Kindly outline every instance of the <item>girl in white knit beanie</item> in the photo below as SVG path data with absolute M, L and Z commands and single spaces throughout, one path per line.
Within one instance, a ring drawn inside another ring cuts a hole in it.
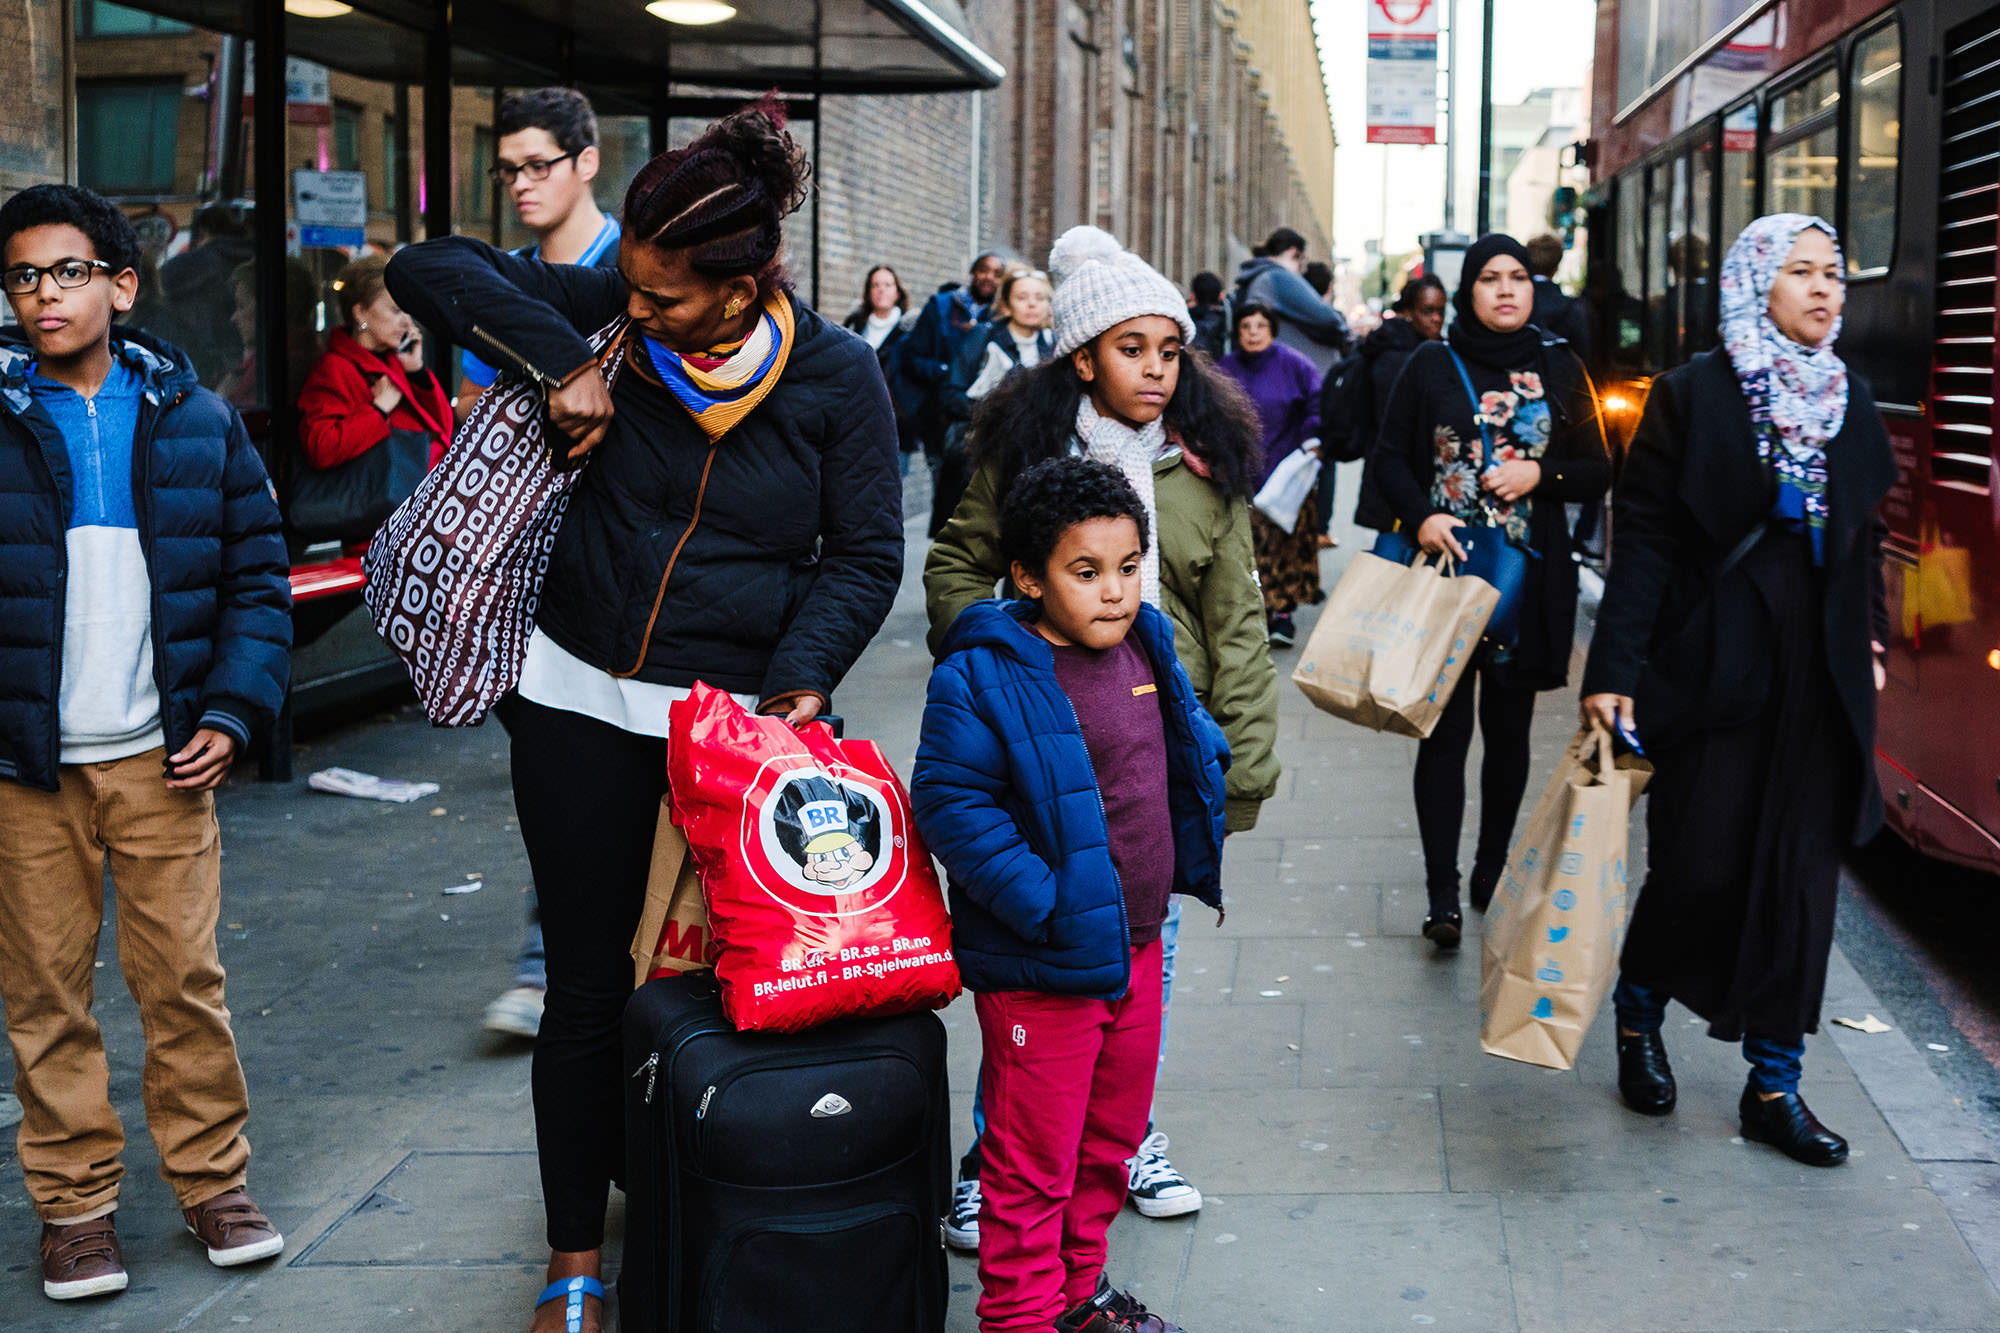
M 1144 558 L 1143 595 L 1173 620 L 1177 653 L 1203 703 L 1225 734 L 1233 756 L 1227 776 L 1227 829 L 1250 829 L 1279 778 L 1275 749 L 1277 678 L 1269 652 L 1247 502 L 1258 482 L 1261 433 L 1248 397 L 1189 346 L 1195 334 L 1185 299 L 1174 285 L 1100 229 L 1079 226 L 1062 235 L 1051 252 L 1055 354 L 1037 368 L 1014 375 L 980 402 L 967 439 L 973 478 L 927 556 L 924 577 L 932 649 L 935 653 L 960 610 L 993 594 L 1008 572 L 998 544 L 1001 503 L 1015 476 L 1028 465 L 1070 452 L 1119 467 L 1139 493 L 1155 536 Z M 1177 1216 L 1200 1209 L 1202 1196 L 1166 1161 L 1166 1134 L 1151 1131 L 1129 1167 L 1132 1202 L 1147 1217 Z M 979 1146 L 976 1141 L 962 1163 L 946 1238 L 957 1248 L 977 1247 Z M 1175 898 L 1163 934 L 1166 998 L 1170 999 L 1181 907 Z

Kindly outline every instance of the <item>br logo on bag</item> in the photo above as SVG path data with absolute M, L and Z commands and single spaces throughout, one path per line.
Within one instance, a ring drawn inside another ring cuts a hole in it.
M 834 773 L 802 755 L 773 760 L 763 767 L 744 804 L 743 855 L 759 886 L 785 907 L 810 916 L 847 917 L 870 911 L 887 902 L 902 885 L 903 873 L 889 874 L 908 859 L 887 854 L 900 845 L 893 806 L 874 780 L 855 772 Z

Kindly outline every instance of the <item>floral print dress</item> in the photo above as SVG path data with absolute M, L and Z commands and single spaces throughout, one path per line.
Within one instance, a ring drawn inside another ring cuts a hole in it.
M 1481 488 L 1479 480 L 1487 469 L 1507 462 L 1542 459 L 1551 438 L 1552 417 L 1541 376 L 1533 371 L 1511 371 L 1507 390 L 1489 389 L 1480 393 L 1474 425 L 1485 429 L 1463 438 L 1451 423 L 1438 423 L 1433 430 L 1434 469 L 1431 492 L 1432 504 L 1469 524 L 1503 528 L 1511 544 L 1530 549 L 1531 498 L 1525 496 L 1509 504 Z M 1491 439 L 1491 458 L 1487 457 L 1487 439 Z

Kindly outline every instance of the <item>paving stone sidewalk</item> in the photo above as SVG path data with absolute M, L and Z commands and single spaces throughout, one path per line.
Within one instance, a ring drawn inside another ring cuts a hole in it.
M 1814 1171 L 1735 1137 L 1742 1059 L 1676 1010 L 1668 1034 L 1683 1093 L 1675 1115 L 1649 1121 L 1618 1104 L 1607 1016 L 1573 1072 L 1549 1073 L 1479 1053 L 1477 942 L 1446 958 L 1417 936 L 1424 903 L 1409 788 L 1414 742 L 1369 734 L 1314 712 L 1289 683 L 1281 688 L 1282 786 L 1255 831 L 1229 841 L 1227 923 L 1191 906 L 1183 930 L 1170 1050 L 1155 1105 L 1175 1162 L 1208 1196 L 1198 1216 L 1154 1223 L 1127 1211 L 1113 1229 L 1113 1274 L 1193 1333 L 1269 1330 L 1928 1330 L 2000 1328 L 2000 1166 L 1901 1033 L 1810 1038 L 1805 1089 L 1816 1111 L 1854 1144 L 1848 1166 Z M 20 1190 L 9 1130 L 0 1130 L 0 1325 L 10 1329 L 523 1329 L 544 1256 L 526 1048 L 480 1031 L 482 1007 L 509 982 L 527 884 L 499 730 L 435 731 L 407 708 L 319 738 L 299 759 L 297 784 L 260 786 L 242 772 L 224 793 L 224 961 L 252 1096 L 252 1187 L 291 1241 L 276 1264 L 230 1274 L 211 1269 L 181 1229 L 138 1110 L 140 1035 L 107 929 L 97 1004 L 113 1059 L 113 1094 L 132 1138 L 120 1228 L 134 1285 L 123 1297 L 59 1308 L 39 1295 L 35 1221 Z M 877 737 L 900 766 L 912 756 L 925 677 L 918 524 L 896 611 L 837 701 L 853 734 Z M 443 784 L 437 797 L 394 807 L 307 792 L 303 775 L 332 764 Z M 970 1003 L 947 1010 L 958 1138 L 966 1137 L 978 1040 Z M 1529 801 L 1571 732 L 1569 696 L 1544 696 Z M 1827 1014 L 1882 1008 L 1837 955 Z M 950 1333 L 974 1330 L 975 1266 L 955 1257 Z M 445 896 L 476 874 L 477 894 Z

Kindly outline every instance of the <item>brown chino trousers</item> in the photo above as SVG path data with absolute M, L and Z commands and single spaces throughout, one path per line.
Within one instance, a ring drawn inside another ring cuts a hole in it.
M 43 1221 L 62 1222 L 98 1217 L 116 1209 L 125 1133 L 108 1097 L 108 1066 L 99 1027 L 91 1015 L 107 858 L 115 885 L 118 957 L 145 1031 L 142 1101 L 166 1179 L 184 1209 L 243 1185 L 247 1163 L 247 1091 L 230 1026 L 215 935 L 220 905 L 220 844 L 213 795 L 169 789 L 164 783 L 161 747 L 120 761 L 62 766 L 57 794 L 0 781 L 0 994 L 16 1067 L 15 1089 L 23 1109 L 17 1147 L 32 1203 Z

